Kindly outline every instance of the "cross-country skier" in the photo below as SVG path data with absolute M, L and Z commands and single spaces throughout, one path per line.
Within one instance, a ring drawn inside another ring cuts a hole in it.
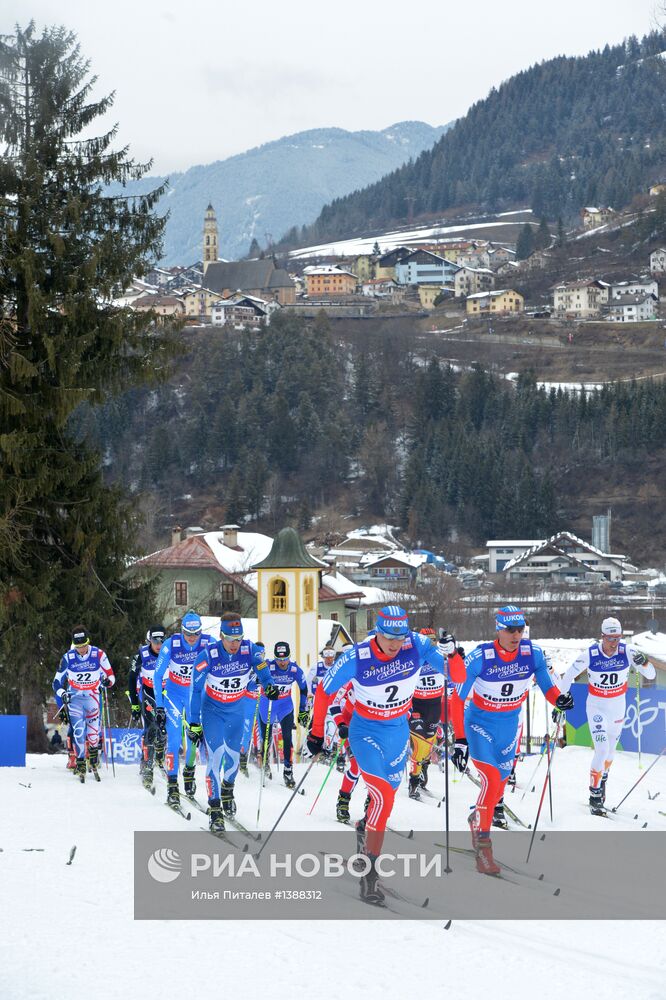
M 470 694 L 471 700 L 464 712 L 464 730 L 466 739 L 457 736 L 452 761 L 462 773 L 466 769 L 468 756 L 473 760 L 481 779 L 481 789 L 475 808 L 469 819 L 478 872 L 490 875 L 498 874 L 500 869 L 494 860 L 489 832 L 496 806 L 502 798 L 505 785 L 513 766 L 520 719 L 520 708 L 528 693 L 533 676 L 549 702 L 562 712 L 574 707 L 571 694 L 562 694 L 551 679 L 542 649 L 524 638 L 525 618 L 518 606 L 508 605 L 497 610 L 495 619 L 496 641 L 479 644 L 465 659 L 466 679 L 458 688 L 458 694 L 463 703 Z
M 164 762 L 164 742 L 156 741 L 157 729 L 155 721 L 155 702 L 153 677 L 159 654 L 166 635 L 163 624 L 155 624 L 148 629 L 145 644 L 141 645 L 131 663 L 128 678 L 128 692 L 131 708 L 131 724 L 138 727 L 143 721 L 143 736 L 142 743 L 143 753 L 142 784 L 148 789 L 152 788 L 154 762 L 161 766 Z
M 604 805 L 608 772 L 615 755 L 616 745 L 622 730 L 626 712 L 626 694 L 631 666 L 649 680 L 655 679 L 656 671 L 645 655 L 632 644 L 622 640 L 623 631 L 620 621 L 612 616 L 602 621 L 600 639 L 581 652 L 561 680 L 562 691 L 568 691 L 575 678 L 584 671 L 588 673 L 588 692 L 586 711 L 593 748 L 589 787 L 589 806 L 593 815 L 606 816 Z
M 215 641 L 212 635 L 203 633 L 201 617 L 193 611 L 188 611 L 182 618 L 180 632 L 174 634 L 163 643 L 153 675 L 156 724 L 161 741 L 166 736 L 166 756 L 165 760 L 168 784 L 167 803 L 177 810 L 181 804 L 178 784 L 179 752 L 182 740 L 183 718 L 189 699 L 189 689 L 193 663 L 199 660 L 204 649 Z M 186 733 L 186 752 L 183 773 L 185 795 L 194 796 L 196 789 L 195 774 L 196 748 Z
M 383 607 L 378 615 L 375 635 L 349 647 L 327 672 L 316 693 L 312 724 L 307 747 L 313 755 L 320 753 L 323 744 L 324 722 L 328 707 L 336 691 L 351 681 L 356 700 L 349 728 L 349 746 L 358 763 L 369 793 L 370 801 L 365 817 L 357 827 L 357 833 L 365 838 L 364 849 L 370 861 L 370 870 L 361 880 L 361 896 L 367 902 L 381 906 L 385 896 L 378 882 L 375 861 L 381 850 L 385 829 L 406 764 L 409 747 L 409 731 L 407 717 L 423 663 L 428 663 L 457 683 L 464 681 L 463 661 L 450 662 L 446 654 L 426 637 L 410 631 L 407 612 L 397 605 Z
M 255 733 L 255 727 L 258 715 L 258 706 L 260 694 L 259 685 L 255 678 L 251 677 L 244 692 L 245 702 L 245 718 L 241 743 L 239 771 L 249 778 L 248 763 L 248 757 L 252 749 Z M 265 656 L 265 644 L 259 641 L 255 644 Z
M 100 717 L 100 688 L 110 688 L 115 682 L 115 677 L 106 653 L 98 647 L 91 645 L 87 630 L 83 625 L 76 625 L 72 631 L 72 647 L 63 655 L 52 685 L 57 698 L 65 705 L 72 728 L 77 760 L 76 772 L 81 782 L 85 782 L 86 768 L 86 743 L 89 749 L 89 762 L 95 777 L 99 781 L 98 764 Z
M 335 661 L 335 651 L 332 647 L 327 646 L 322 649 L 321 654 L 322 658 L 311 668 L 307 675 L 307 682 L 309 699 L 314 699 L 316 688 L 321 681 L 326 671 Z
M 262 648 L 244 638 L 242 622 L 238 615 L 228 612 L 223 615 L 220 624 L 220 640 L 211 644 L 201 652 L 194 664 L 190 684 L 187 733 L 197 746 L 203 737 L 207 751 L 206 782 L 209 806 L 209 824 L 212 832 L 224 832 L 224 813 L 231 818 L 235 815 L 234 784 L 239 766 L 241 742 L 246 716 L 247 700 L 244 696 L 248 681 L 256 679 L 263 683 L 268 697 L 277 697 L 278 691 L 273 687 Z M 223 779 L 220 784 L 220 776 L 223 769 Z
M 420 788 L 427 787 L 428 767 L 442 713 L 442 702 L 445 684 L 444 675 L 429 663 L 423 663 L 414 693 L 409 721 L 411 744 L 409 791 L 410 798 L 420 799 Z M 455 637 L 445 631 L 440 641 L 440 649 L 449 657 L 449 664 L 454 657 L 460 658 L 460 670 L 464 665 L 460 652 L 456 648 Z M 420 634 L 427 637 L 433 645 L 437 645 L 437 636 L 433 628 L 428 627 L 420 630 Z
M 303 726 L 307 725 L 309 716 L 307 705 L 308 688 L 304 673 L 298 664 L 292 660 L 289 642 L 281 641 L 274 645 L 274 659 L 267 662 L 271 682 L 279 691 L 279 696 L 271 707 L 270 725 L 279 723 L 282 731 L 284 762 L 283 776 L 286 786 L 292 789 L 295 785 L 292 761 L 293 746 L 292 731 L 295 727 L 292 687 L 296 682 L 300 690 L 298 721 Z M 259 707 L 260 735 L 260 745 L 262 753 L 266 744 L 269 701 L 265 685 Z M 262 765 L 270 773 L 268 754 L 266 760 L 262 760 Z M 268 746 L 272 734 L 268 732 Z

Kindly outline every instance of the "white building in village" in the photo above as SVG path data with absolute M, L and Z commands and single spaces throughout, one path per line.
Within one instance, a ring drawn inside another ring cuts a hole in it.
M 547 577 L 554 582 L 570 582 L 577 579 L 589 579 L 589 573 L 599 574 L 608 581 L 621 580 L 627 563 L 626 555 L 606 553 L 569 532 L 563 531 L 535 544 L 502 566 L 502 570 L 508 579 L 513 580 Z
M 607 307 L 608 319 L 613 322 L 642 322 L 655 320 L 657 316 L 657 299 L 653 294 L 624 295 L 620 298 L 611 300 Z
M 666 248 L 656 248 L 650 255 L 650 274 L 661 275 L 666 274 Z

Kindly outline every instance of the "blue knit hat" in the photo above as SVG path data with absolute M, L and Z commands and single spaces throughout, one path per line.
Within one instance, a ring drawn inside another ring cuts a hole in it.
M 500 631 L 507 628 L 520 628 L 525 627 L 526 623 L 524 615 L 522 611 L 518 606 L 512 605 L 508 605 L 501 608 L 496 612 L 495 621 L 496 630 Z
M 202 632 L 202 622 L 200 616 L 196 613 L 192 611 L 188 611 L 182 618 L 181 629 L 183 633 L 192 634 L 198 634 Z
M 380 608 L 376 623 L 376 629 L 380 634 L 393 639 L 405 637 L 410 633 L 409 624 L 407 612 L 402 608 L 396 605 L 391 605 Z

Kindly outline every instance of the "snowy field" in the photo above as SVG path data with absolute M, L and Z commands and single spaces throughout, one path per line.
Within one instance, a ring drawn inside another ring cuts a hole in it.
M 65 756 L 30 756 L 25 769 L 0 768 L 0 791 L 3 803 L 0 836 L 4 923 L 0 953 L 0 997 L 4 1000 L 92 997 L 103 1000 L 156 996 L 161 1000 L 253 996 L 265 991 L 273 998 L 295 990 L 310 1000 L 346 998 L 409 998 L 418 994 L 468 1000 L 482 995 L 497 1000 L 526 1000 L 546 991 L 573 998 L 597 996 L 609 1000 L 662 1000 L 666 997 L 665 924 L 654 921 L 616 921 L 594 926 L 574 919 L 551 922 L 455 921 L 447 932 L 442 920 L 382 922 L 134 922 L 133 917 L 133 830 L 197 830 L 206 817 L 194 811 L 189 824 L 162 805 L 166 783 L 159 777 L 154 799 L 142 789 L 135 767 L 117 766 L 117 778 L 104 769 L 100 785 L 88 780 L 82 787 L 65 769 Z M 553 769 L 554 820 L 542 813 L 540 829 L 598 830 L 601 851 L 605 830 L 637 830 L 637 841 L 642 827 L 666 833 L 666 759 L 658 763 L 612 821 L 590 816 L 586 805 L 590 749 L 569 746 L 556 754 Z M 307 780 L 305 796 L 295 798 L 284 829 L 332 829 L 340 776 L 334 772 L 311 818 L 306 815 L 326 771 L 318 764 Z M 411 801 L 402 785 L 391 822 L 396 828 L 439 829 L 445 819 L 434 798 Z M 518 764 L 518 788 L 506 801 L 526 822 L 533 822 L 545 768 L 539 770 L 534 793 L 529 782 L 538 758 L 532 757 Z M 612 769 L 608 791 L 608 805 L 615 806 L 640 774 L 636 755 L 621 752 Z M 451 826 L 462 831 L 477 791 L 469 781 L 456 778 L 450 791 Z M 258 771 L 253 768 L 249 779 L 239 775 L 237 784 L 238 818 L 252 829 L 257 806 Z M 287 801 L 288 790 L 276 778 L 265 786 L 261 826 L 270 827 Z M 431 766 L 431 790 L 443 795 L 444 776 Z M 352 799 L 352 818 L 360 816 L 364 795 L 359 786 Z M 71 867 L 66 864 L 74 844 L 78 848 Z M 496 848 L 508 834 L 496 834 Z M 644 769 L 655 758 L 643 755 Z M 203 767 L 196 776 L 203 789 Z M 296 764 L 296 779 L 306 765 Z

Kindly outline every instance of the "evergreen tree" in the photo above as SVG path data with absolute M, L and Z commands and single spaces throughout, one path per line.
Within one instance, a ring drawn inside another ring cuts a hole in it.
M 547 220 L 545 216 L 541 218 L 535 239 L 535 248 L 540 249 L 544 249 L 550 246 L 551 242 L 551 235 Z
M 248 254 L 248 258 L 253 259 L 258 258 L 261 252 L 261 248 L 259 243 L 255 236 L 253 237 L 249 249 Z
M 42 703 L 74 622 L 84 622 L 94 642 L 106 647 L 117 668 L 144 634 L 148 613 L 154 613 L 151 587 L 125 581 L 127 562 L 134 549 L 136 528 L 132 511 L 117 491 L 102 485 L 99 456 L 77 433 L 72 417 L 77 406 L 97 404 L 113 393 L 164 374 L 175 344 L 169 329 L 154 326 L 150 316 L 116 307 L 112 301 L 159 256 L 163 222 L 152 211 L 162 189 L 130 199 L 102 195 L 103 185 L 139 178 L 147 169 L 112 149 L 115 130 L 87 140 L 80 137 L 111 106 L 112 97 L 93 102 L 87 63 L 81 57 L 75 36 L 61 28 L 48 28 L 39 36 L 33 23 L 0 40 L 0 140 L 5 150 L 0 177 L 0 317 L 0 524 L 9 542 L 0 549 L 0 683 L 7 707 L 27 714 L 29 746 L 39 748 L 44 742 Z
M 516 248 L 516 259 L 521 260 L 525 259 L 534 251 L 535 245 L 535 240 L 533 228 L 528 222 L 521 229 L 517 239 Z

